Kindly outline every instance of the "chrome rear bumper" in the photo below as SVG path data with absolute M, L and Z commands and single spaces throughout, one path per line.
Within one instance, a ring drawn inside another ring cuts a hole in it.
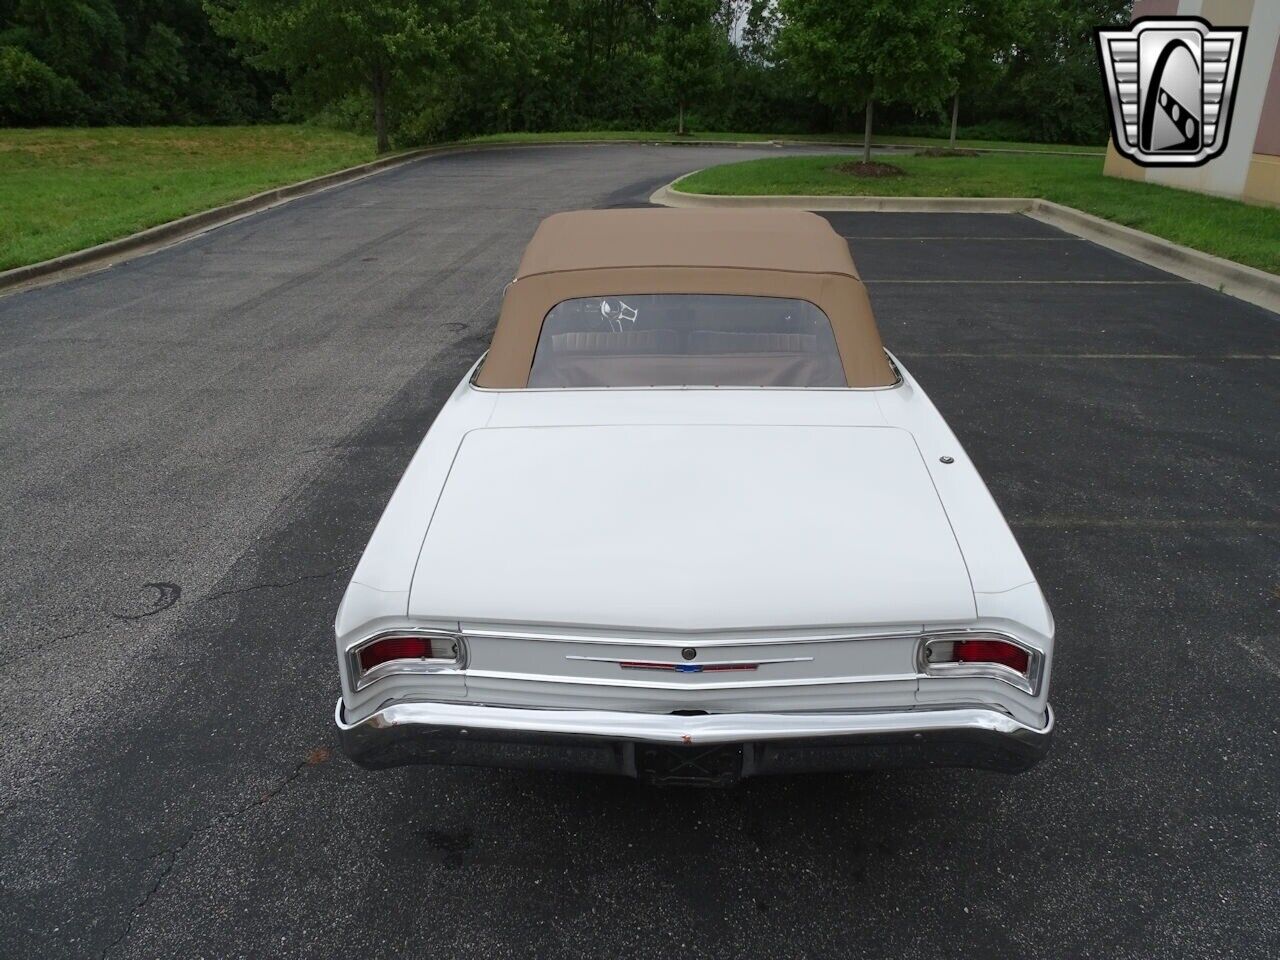
M 1042 727 L 1030 727 L 997 710 L 981 707 L 865 713 L 675 715 L 585 710 L 533 709 L 426 702 L 391 704 L 359 722 L 345 723 L 341 698 L 334 715 L 344 752 L 355 762 L 372 770 L 410 764 L 458 764 L 610 773 L 662 783 L 728 783 L 744 776 L 901 767 L 970 767 L 1016 773 L 1031 767 L 1047 753 L 1055 720 L 1049 708 Z

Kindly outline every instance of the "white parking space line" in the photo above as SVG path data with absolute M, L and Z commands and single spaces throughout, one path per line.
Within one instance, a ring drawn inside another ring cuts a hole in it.
M 1247 518 L 1217 518 L 1201 519 L 1179 518 L 1085 517 L 1068 516 L 1064 517 L 1045 516 L 1039 517 L 1011 518 L 1009 522 L 1011 527 L 1044 528 L 1096 528 L 1151 529 L 1167 530 L 1171 529 L 1232 530 L 1240 529 L 1273 531 L 1280 530 L 1280 521 L 1263 520 Z
M 1017 360 L 1040 359 L 1081 360 L 1178 360 L 1201 361 L 1209 360 L 1232 361 L 1255 361 L 1280 360 L 1280 355 L 1270 354 L 1183 354 L 1131 353 L 1039 353 L 1033 352 L 1019 353 L 947 352 L 923 353 L 899 352 L 898 357 L 914 359 L 1000 359 Z
M 987 280 L 966 278 L 962 279 L 926 279 L 886 278 L 872 279 L 862 278 L 863 285 L 892 283 L 903 284 L 944 284 L 999 285 L 1003 284 L 1018 285 L 1031 285 L 1035 284 L 1056 285 L 1193 285 L 1193 281 L 1179 279 L 1161 280 L 1082 280 L 1074 279 L 1052 280 Z
M 1238 637 L 1232 637 L 1233 642 L 1242 649 L 1254 657 L 1265 670 L 1275 677 L 1280 678 L 1280 663 L 1269 657 L 1262 647 L 1260 643 L 1244 640 Z
M 1064 235 L 1060 236 L 990 236 L 914 235 L 910 236 L 888 235 L 848 235 L 840 234 L 843 239 L 856 241 L 879 240 L 926 241 L 930 242 L 951 241 L 1003 241 L 1008 242 L 1041 241 L 1064 242 L 1088 242 L 1077 237 Z

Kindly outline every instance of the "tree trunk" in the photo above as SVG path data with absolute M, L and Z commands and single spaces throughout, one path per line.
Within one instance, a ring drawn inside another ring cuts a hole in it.
M 873 121 L 873 112 L 874 100 L 868 97 L 865 108 L 865 119 L 863 153 L 863 162 L 867 163 L 871 162 L 871 144 Z
M 376 152 L 381 155 L 389 150 L 386 109 L 387 79 L 385 69 L 380 66 L 375 69 L 372 79 L 371 85 L 374 104 L 374 121 L 376 137 Z
M 953 98 L 950 135 L 950 148 L 954 150 L 956 146 L 959 103 L 959 88 L 953 93 Z
M 678 135 L 684 135 L 685 131 L 684 122 L 684 101 L 680 100 L 678 104 Z

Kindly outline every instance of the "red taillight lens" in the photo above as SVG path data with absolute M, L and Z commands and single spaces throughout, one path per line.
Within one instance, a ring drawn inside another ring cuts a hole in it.
M 952 662 L 977 663 L 992 663 L 1004 665 L 1024 675 L 1028 674 L 1029 664 L 1029 655 L 1025 650 L 1012 644 L 994 640 L 959 640 L 954 643 L 952 654 Z
M 444 638 L 438 638 L 414 636 L 398 636 L 380 639 L 359 651 L 358 658 L 362 671 L 368 671 L 381 664 L 395 660 L 430 659 L 452 660 L 456 655 L 456 649 L 452 641 Z

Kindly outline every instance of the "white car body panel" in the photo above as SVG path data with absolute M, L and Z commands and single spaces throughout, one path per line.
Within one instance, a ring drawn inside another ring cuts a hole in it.
M 468 374 L 445 404 L 401 480 L 357 567 L 336 620 L 345 721 L 355 723 L 391 703 L 417 700 L 565 709 L 638 711 L 658 715 L 682 710 L 787 712 L 987 705 L 1024 724 L 1044 727 L 1053 640 L 1053 618 L 1009 527 L 965 452 L 925 394 L 899 363 L 902 383 L 883 389 L 681 388 L 489 391 L 475 388 Z M 1043 654 L 1044 675 L 1034 694 L 993 678 L 925 677 L 916 656 L 921 639 L 934 631 L 982 631 L 1010 633 Z M 408 626 L 441 629 L 467 637 L 467 662 L 454 672 L 390 678 L 356 691 L 344 653 L 372 633 Z M 784 660 L 779 651 L 804 657 L 747 675 L 646 673 L 618 669 L 620 659 L 670 660 L 694 643 L 708 656 Z

